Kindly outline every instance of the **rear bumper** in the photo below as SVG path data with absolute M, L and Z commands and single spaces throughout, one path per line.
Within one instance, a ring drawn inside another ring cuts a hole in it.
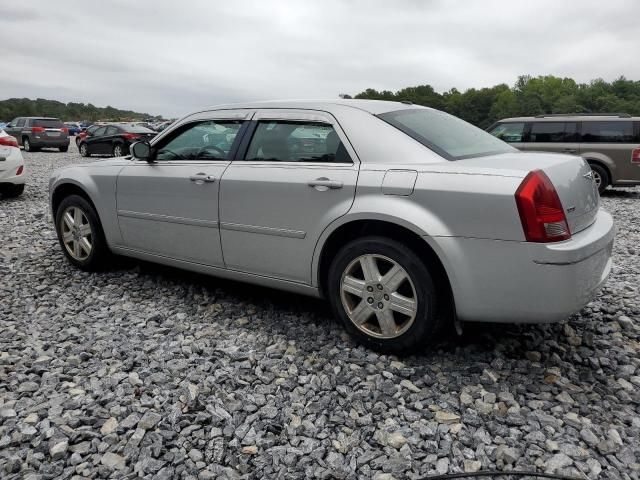
M 457 314 L 461 320 L 512 323 L 544 323 L 560 321 L 579 311 L 593 298 L 608 276 L 612 267 L 611 255 L 615 230 L 612 215 L 600 209 L 594 224 L 566 241 L 548 244 L 463 238 L 438 238 L 437 242 L 442 253 L 452 286 Z
M 4 184 L 19 185 L 26 183 L 27 174 L 26 169 L 23 168 L 23 173 L 16 177 L 16 172 L 20 166 L 24 166 L 24 162 L 20 150 L 16 148 L 12 148 L 10 149 L 1 149 L 0 154 L 0 187 Z
M 31 145 L 36 148 L 45 148 L 50 147 L 57 148 L 67 146 L 69 145 L 69 137 L 52 138 L 32 136 L 30 140 L 31 140 Z

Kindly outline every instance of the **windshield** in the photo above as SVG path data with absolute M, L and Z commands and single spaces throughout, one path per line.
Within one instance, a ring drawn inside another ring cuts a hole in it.
M 416 108 L 390 112 L 378 115 L 378 117 L 395 127 L 447 159 L 454 160 L 501 153 L 513 152 L 518 150 L 484 131 L 456 117 L 437 110 Z

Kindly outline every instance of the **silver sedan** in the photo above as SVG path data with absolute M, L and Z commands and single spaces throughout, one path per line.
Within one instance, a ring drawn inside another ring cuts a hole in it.
M 599 197 L 588 163 L 576 156 L 521 152 L 461 120 L 439 111 L 404 103 L 358 100 L 272 102 L 226 105 L 187 115 L 149 142 L 134 143 L 131 155 L 55 171 L 50 180 L 50 204 L 62 250 L 72 264 L 89 271 L 105 267 L 111 254 L 129 256 L 214 275 L 327 298 L 337 316 L 356 340 L 384 351 L 402 353 L 426 345 L 445 322 L 550 322 L 562 320 L 587 304 L 610 273 L 614 227 L 612 217 L 599 206 Z

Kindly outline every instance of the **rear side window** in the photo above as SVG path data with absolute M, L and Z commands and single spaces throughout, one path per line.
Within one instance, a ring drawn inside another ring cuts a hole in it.
M 571 142 L 575 142 L 579 141 L 577 133 L 577 122 L 534 122 L 531 126 L 531 130 L 529 136 L 529 141 L 536 143 Z
M 497 125 L 492 129 L 491 128 L 490 133 L 501 140 L 509 143 L 518 142 L 524 142 L 524 136 L 525 122 L 515 122 L 513 123 L 504 123 Z
M 126 125 L 121 127 L 123 131 L 130 133 L 135 133 L 146 134 L 155 133 L 154 131 L 148 128 L 141 126 L 133 125 L 135 126 Z
M 51 128 L 64 128 L 64 124 L 59 120 L 55 119 L 36 119 L 32 121 L 32 126 L 36 127 Z
M 502 153 L 517 152 L 515 148 L 486 132 L 456 117 L 437 110 L 413 108 L 380 114 L 378 117 L 445 158 L 455 160 Z
M 105 132 L 105 135 L 115 135 L 119 133 L 119 129 L 117 127 L 113 126 L 108 126 Z
M 283 121 L 262 121 L 258 124 L 245 157 L 245 160 L 283 162 L 317 162 L 340 163 L 353 163 L 334 128 L 330 124 Z
M 586 121 L 582 123 L 582 142 L 587 143 L 631 143 L 639 141 L 634 134 L 632 121 Z

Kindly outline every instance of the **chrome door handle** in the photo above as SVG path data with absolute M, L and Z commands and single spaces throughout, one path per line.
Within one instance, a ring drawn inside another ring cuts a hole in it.
M 343 187 L 343 182 L 339 181 L 331 180 L 325 177 L 321 177 L 308 182 L 308 185 L 315 188 L 320 191 L 325 191 L 329 189 L 339 189 Z
M 189 179 L 194 182 L 202 182 L 211 183 L 216 181 L 215 177 L 208 175 L 205 173 L 198 173 L 198 174 L 190 176 Z

